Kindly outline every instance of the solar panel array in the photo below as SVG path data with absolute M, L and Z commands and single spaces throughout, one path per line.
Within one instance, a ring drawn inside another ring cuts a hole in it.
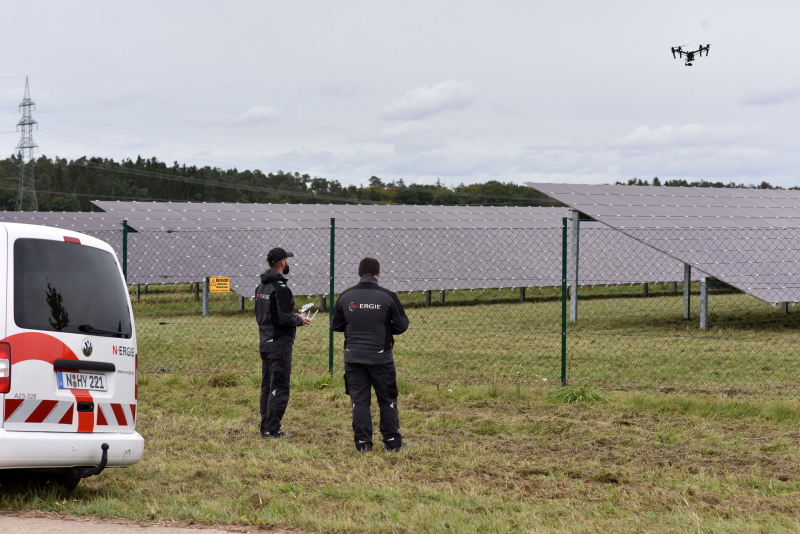
M 528 183 L 533 188 L 613 228 L 705 273 L 769 303 L 800 301 L 800 191 L 727 188 L 708 188 Z
M 144 283 L 199 280 L 210 274 L 233 276 L 232 286 L 248 296 L 270 246 L 283 246 L 297 254 L 291 281 L 299 294 L 319 294 L 328 292 L 329 241 L 327 231 L 331 217 L 336 217 L 337 239 L 336 255 L 338 291 L 349 285 L 359 259 L 369 254 L 378 258 L 383 264 L 384 280 L 392 280 L 392 288 L 401 291 L 559 286 L 561 282 L 561 219 L 570 213 L 562 208 L 450 206 L 233 204 L 199 203 L 97 202 L 98 207 L 127 220 L 143 234 L 130 237 L 129 279 Z M 604 237 L 587 241 L 581 252 L 581 285 L 619 284 L 682 280 L 682 265 L 629 238 L 605 233 Z M 148 229 L 172 230 L 156 239 L 144 237 Z M 600 226 L 591 221 L 583 225 L 584 233 Z M 192 251 L 193 261 L 188 261 L 187 249 Z
M 263 268 L 267 249 L 281 245 L 296 254 L 291 277 L 296 294 L 326 294 L 329 290 L 330 217 L 336 217 L 336 252 L 337 292 L 353 283 L 358 261 L 369 254 L 381 260 L 385 282 L 398 291 L 474 289 L 513 287 L 549 287 L 561 285 L 561 219 L 570 214 L 565 208 L 447 206 L 239 204 L 155 202 L 99 202 L 94 202 L 104 213 L 2 212 L 1 220 L 39 224 L 79 230 L 107 240 L 117 238 L 123 218 L 135 232 L 128 235 L 128 280 L 132 284 L 197 282 L 208 276 L 231 276 L 233 289 L 249 297 Z M 582 222 L 580 285 L 601 285 L 682 280 L 682 265 L 631 238 L 605 230 L 605 226 L 595 222 Z
M 273 204 L 142 202 L 127 202 L 93 201 L 94 205 L 121 220 L 135 221 L 137 229 L 208 230 L 237 229 L 269 230 L 282 229 L 327 228 L 334 217 L 338 228 L 496 228 L 536 228 L 553 219 L 563 217 L 566 211 L 562 208 L 496 207 L 468 206 L 365 205 Z
M 110 230 L 121 230 L 121 220 L 113 214 L 98 212 L 26 212 L 0 211 L 0 222 L 40 225 L 72 230 L 79 232 L 94 232 Z

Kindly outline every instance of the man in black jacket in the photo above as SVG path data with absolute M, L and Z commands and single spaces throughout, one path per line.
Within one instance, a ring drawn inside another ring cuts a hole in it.
M 380 269 L 378 259 L 364 257 L 359 264 L 360 283 L 342 292 L 337 302 L 331 322 L 332 330 L 345 333 L 344 354 L 346 391 L 352 398 L 354 441 L 357 451 L 368 451 L 372 449 L 372 422 L 370 410 L 371 388 L 375 389 L 380 415 L 380 430 L 386 451 L 396 451 L 406 447 L 399 432 L 398 395 L 392 349 L 394 345 L 393 335 L 405 332 L 409 325 L 409 321 L 399 300 L 395 293 L 378 285 Z
M 267 260 L 269 267 L 261 276 L 261 283 L 255 290 L 255 315 L 260 329 L 260 351 L 262 362 L 262 381 L 260 401 L 260 411 L 261 419 L 260 430 L 262 437 L 293 437 L 281 428 L 281 422 L 289 400 L 289 387 L 292 359 L 292 350 L 297 326 L 309 325 L 310 320 L 301 314 L 294 313 L 294 302 L 293 295 L 287 284 L 287 279 L 284 275 L 289 274 L 288 258 L 295 256 L 281 248 L 274 248 L 268 252 Z

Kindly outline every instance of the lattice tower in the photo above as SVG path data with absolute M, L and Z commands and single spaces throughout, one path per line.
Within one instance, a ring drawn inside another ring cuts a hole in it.
M 34 170 L 34 152 L 38 146 L 33 139 L 32 132 L 37 123 L 32 116 L 32 112 L 35 108 L 35 104 L 31 99 L 28 78 L 26 77 L 25 91 L 23 100 L 19 106 L 23 116 L 17 124 L 17 130 L 21 132 L 21 138 L 17 146 L 20 168 L 18 196 L 16 206 L 16 211 L 38 211 L 38 206 L 35 189 Z

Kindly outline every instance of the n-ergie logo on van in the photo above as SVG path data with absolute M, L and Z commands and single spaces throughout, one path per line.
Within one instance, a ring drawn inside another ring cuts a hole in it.
M 134 347 L 129 347 L 121 345 L 112 346 L 112 355 L 117 355 L 129 357 L 134 357 L 136 352 Z

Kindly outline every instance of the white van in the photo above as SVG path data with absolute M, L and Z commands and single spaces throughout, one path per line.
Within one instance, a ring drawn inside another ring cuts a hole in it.
M 126 467 L 140 461 L 145 441 L 135 430 L 138 392 L 137 381 L 138 358 L 135 329 L 128 291 L 113 249 L 101 240 L 71 231 L 24 224 L 0 223 L 0 289 L 0 472 L 6 477 L 21 472 L 10 469 L 44 470 L 70 490 L 82 479 L 97 474 L 106 467 Z

